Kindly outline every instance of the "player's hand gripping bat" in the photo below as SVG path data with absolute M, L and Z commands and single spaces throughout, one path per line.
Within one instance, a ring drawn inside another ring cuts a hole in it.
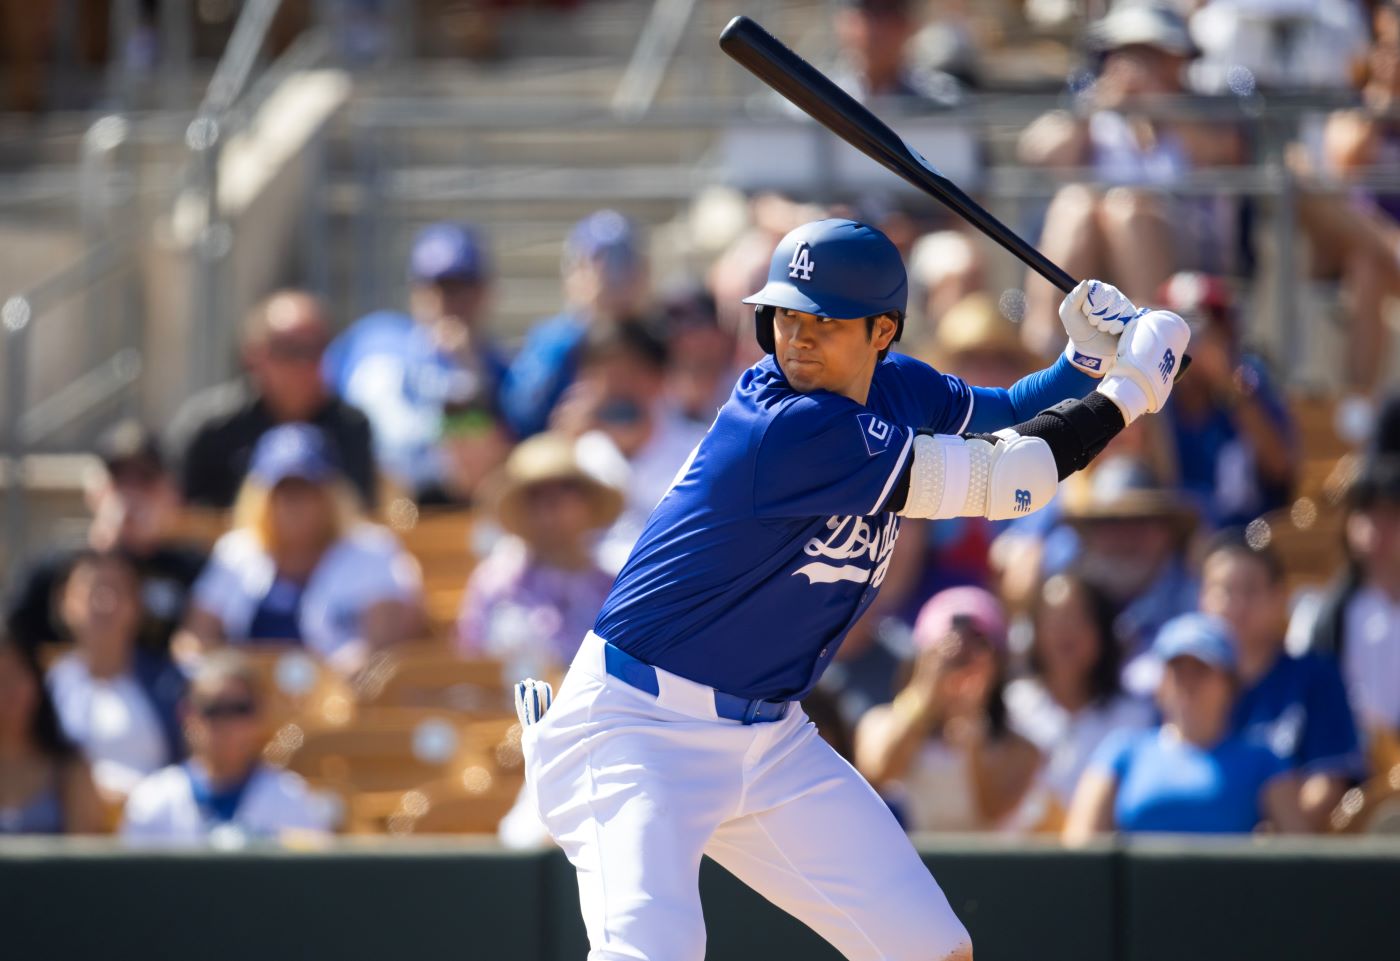
M 1078 282 L 959 188 L 865 107 L 747 16 L 735 17 L 722 31 L 719 43 L 724 52 L 829 130 L 906 181 L 943 203 L 1067 295 Z M 1183 358 L 1176 375 L 1178 379 L 1190 363 L 1189 356 Z

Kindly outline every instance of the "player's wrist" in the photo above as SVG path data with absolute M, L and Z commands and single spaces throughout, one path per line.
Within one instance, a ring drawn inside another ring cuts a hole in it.
M 1130 377 L 1119 372 L 1103 378 L 1096 391 L 1110 399 L 1122 413 L 1125 424 L 1129 424 L 1148 412 L 1150 405 L 1146 391 Z
M 1078 370 L 1094 378 L 1102 378 L 1112 366 L 1116 349 L 1116 341 L 1106 354 L 1089 345 L 1070 338 L 1063 353 L 1067 362 Z

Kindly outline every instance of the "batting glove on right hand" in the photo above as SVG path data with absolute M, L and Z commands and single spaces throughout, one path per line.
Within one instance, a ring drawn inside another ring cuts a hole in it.
M 1126 423 L 1130 423 L 1145 413 L 1160 411 L 1171 392 L 1189 340 L 1189 330 L 1185 321 L 1175 313 L 1163 310 L 1152 310 L 1135 319 L 1122 334 L 1112 370 L 1097 387 L 1098 392 L 1108 396 L 1122 412 Z
M 1065 353 L 1066 358 L 1073 366 L 1093 376 L 1101 376 L 1107 373 L 1114 363 L 1120 335 L 1126 326 L 1138 313 L 1138 309 L 1115 287 L 1093 279 L 1081 281 L 1062 301 L 1059 308 L 1059 316 L 1069 338 Z

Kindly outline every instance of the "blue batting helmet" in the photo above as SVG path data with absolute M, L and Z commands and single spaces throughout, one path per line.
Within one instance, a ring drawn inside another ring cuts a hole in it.
M 766 286 L 742 302 L 756 305 L 756 337 L 761 348 L 768 353 L 775 351 L 772 318 L 777 307 L 839 319 L 863 318 L 895 311 L 899 317 L 895 340 L 902 334 L 903 314 L 907 305 L 907 275 L 898 249 L 883 233 L 862 223 L 843 219 L 830 219 L 804 224 L 784 236 L 773 254 Z

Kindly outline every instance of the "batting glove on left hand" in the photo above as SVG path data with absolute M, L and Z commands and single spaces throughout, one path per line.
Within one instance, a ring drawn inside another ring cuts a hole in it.
M 1097 280 L 1083 280 L 1060 303 L 1059 315 L 1069 339 L 1064 355 L 1073 366 L 1093 376 L 1101 376 L 1109 371 L 1114 363 L 1120 335 L 1127 323 L 1137 315 L 1138 309 L 1116 288 Z

